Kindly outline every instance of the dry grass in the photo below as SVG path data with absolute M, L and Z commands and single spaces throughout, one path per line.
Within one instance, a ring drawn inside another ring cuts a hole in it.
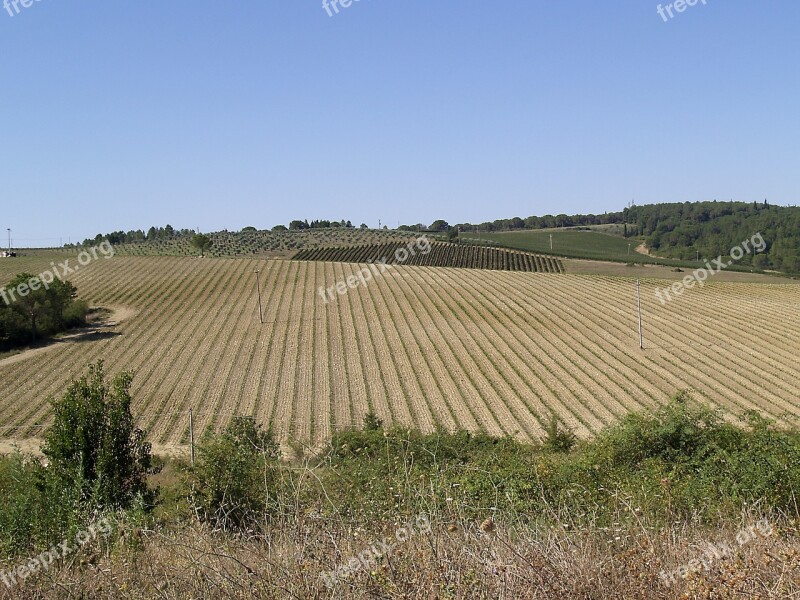
M 25 582 L 4 597 L 27 598 L 397 598 L 638 598 L 659 599 L 790 598 L 800 596 L 800 559 L 798 530 L 786 521 L 770 535 L 740 546 L 734 542 L 741 526 L 697 529 L 682 524 L 667 531 L 624 528 L 602 531 L 571 531 L 566 528 L 513 532 L 501 523 L 435 522 L 432 532 L 413 536 L 367 570 L 361 569 L 329 589 L 320 574 L 343 565 L 374 543 L 395 533 L 392 523 L 372 531 L 354 530 L 307 515 L 292 525 L 266 527 L 267 534 L 256 539 L 237 538 L 195 526 L 165 533 L 131 530 L 127 548 L 103 554 L 90 554 Z M 661 570 L 672 570 L 703 554 L 708 543 L 721 543 L 731 541 L 737 549 L 729 558 L 717 561 L 707 570 L 669 586 L 658 576 Z M 744 517 L 742 527 L 753 523 L 753 519 Z

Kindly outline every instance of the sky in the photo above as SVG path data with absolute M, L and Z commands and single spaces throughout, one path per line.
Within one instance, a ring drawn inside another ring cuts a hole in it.
M 166 225 L 208 231 L 266 228 L 295 219 L 347 219 L 358 225 L 479 222 L 517 216 L 618 211 L 628 204 L 728 199 L 797 205 L 800 194 L 800 41 L 800 4 L 795 0 L 702 0 L 680 12 L 651 0 L 498 0 L 359 0 L 327 11 L 320 0 L 122 2 L 118 0 L 25 0 L 30 6 L 0 8 L 0 232 L 12 227 L 15 247 L 53 245 L 113 231 Z

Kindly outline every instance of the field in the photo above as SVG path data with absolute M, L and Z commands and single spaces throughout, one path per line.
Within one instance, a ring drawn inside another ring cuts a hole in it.
M 462 241 L 469 243 L 487 243 L 531 252 L 542 253 L 569 258 L 585 259 L 618 262 L 693 267 L 702 266 L 700 262 L 678 260 L 646 255 L 637 251 L 637 247 L 643 242 L 638 238 L 625 238 L 617 234 L 619 226 L 597 226 L 592 228 L 554 229 L 528 230 L 485 233 L 478 238 L 474 233 L 462 233 Z M 553 243 L 552 250 L 550 244 L 551 234 Z M 737 270 L 735 265 L 730 269 Z
M 211 257 L 263 257 L 268 254 L 272 257 L 288 257 L 302 249 L 325 247 L 345 247 L 360 244 L 383 243 L 398 240 L 405 240 L 412 237 L 411 233 L 386 230 L 378 230 L 347 228 L 327 228 L 286 231 L 245 231 L 233 232 L 225 231 L 208 234 L 215 245 L 206 253 Z M 172 239 L 115 245 L 116 253 L 122 256 L 194 256 L 198 254 L 197 250 L 191 246 L 190 237 L 177 237 Z
M 409 266 L 428 266 L 466 268 L 523 272 L 564 273 L 564 268 L 560 260 L 537 254 L 493 248 L 433 242 L 428 242 L 429 246 L 418 246 L 407 241 L 345 248 L 323 248 L 303 250 L 294 255 L 294 260 L 313 261 L 363 263 L 384 261 L 388 264 L 403 264 Z M 409 248 L 415 252 L 409 252 Z
M 335 430 L 358 424 L 370 409 L 391 423 L 415 424 L 423 429 L 460 427 L 536 440 L 553 412 L 585 439 L 627 411 L 661 404 L 679 388 L 694 388 L 734 415 L 752 407 L 787 423 L 800 414 L 798 288 L 796 284 L 761 284 L 714 282 L 662 307 L 653 293 L 660 280 L 643 281 L 646 350 L 639 350 L 634 280 L 618 277 L 558 275 L 398 266 L 326 304 L 317 292 L 355 273 L 360 265 L 277 260 L 115 257 L 90 264 L 72 278 L 84 299 L 112 310 L 118 323 L 87 337 L 53 343 L 47 350 L 0 360 L 0 433 L 7 441 L 39 437 L 50 416 L 47 397 L 56 394 L 89 363 L 103 358 L 110 372 L 134 370 L 135 413 L 155 444 L 171 447 L 187 444 L 189 409 L 194 410 L 196 431 L 223 425 L 235 414 L 246 414 L 272 425 L 282 441 L 320 445 Z M 0 263 L 0 279 L 5 280 L 23 268 L 35 273 L 47 267 L 53 254 Z M 254 269 L 260 269 L 265 324 L 259 325 Z

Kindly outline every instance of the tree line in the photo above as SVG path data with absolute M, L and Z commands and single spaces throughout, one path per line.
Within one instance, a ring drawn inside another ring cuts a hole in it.
M 565 214 L 507 218 L 478 224 L 466 223 L 451 225 L 445 220 L 439 219 L 430 224 L 399 225 L 399 231 L 446 233 L 453 239 L 459 231 L 466 232 L 478 230 L 484 232 L 592 226 L 614 224 L 622 225 L 625 237 L 641 237 L 655 254 L 685 260 L 695 259 L 698 253 L 706 259 L 726 254 L 743 240 L 760 232 L 768 244 L 766 252 L 745 256 L 739 263 L 762 269 L 769 269 L 800 274 L 800 207 L 771 206 L 766 200 L 762 202 L 691 202 L 630 206 L 621 211 L 598 214 Z M 86 240 L 84 244 L 98 243 L 105 239 L 114 244 L 149 241 L 196 235 L 192 230 L 176 230 L 168 225 L 162 228 L 151 227 L 149 231 L 115 232 L 98 236 L 93 240 Z M 290 222 L 288 227 L 277 224 L 271 231 L 296 231 L 327 228 L 355 228 L 349 220 L 338 221 L 297 219 Z M 255 232 L 255 227 L 245 227 L 241 232 Z M 367 224 L 361 224 L 360 228 L 367 229 Z
M 153 226 L 146 232 L 142 230 L 131 230 L 126 232 L 121 230 L 105 234 L 98 234 L 93 238 L 88 238 L 83 241 L 83 246 L 90 246 L 101 243 L 105 240 L 109 241 L 113 245 L 175 239 L 194 235 L 194 231 L 187 229 L 177 230 L 168 224 L 163 227 L 157 227 Z
M 771 269 L 791 273 L 800 273 L 800 208 L 775 206 L 764 203 L 725 202 L 677 203 L 629 207 L 623 211 L 623 222 L 631 224 L 643 235 L 648 246 L 656 255 L 687 260 L 693 260 L 697 255 L 709 259 L 728 254 L 732 248 L 760 232 L 768 245 L 764 253 L 746 254 L 738 263 L 753 266 L 760 269 Z
M 77 298 L 77 289 L 70 282 L 57 279 L 48 284 L 47 288 L 41 286 L 33 290 L 29 284 L 35 277 L 27 272 L 17 275 L 3 290 L 3 301 L 0 301 L 0 348 L 5 349 L 19 347 L 77 326 L 85 325 L 88 306 L 84 301 Z M 17 290 L 21 288 L 27 293 L 10 295 L 10 290 Z
M 765 202 L 722 202 L 670 203 L 627 207 L 623 211 L 596 215 L 592 214 L 532 216 L 524 219 L 517 217 L 478 224 L 463 223 L 452 226 L 443 220 L 438 220 L 427 227 L 421 225 L 401 226 L 400 230 L 415 231 L 419 230 L 446 233 L 453 239 L 458 231 L 467 232 L 478 230 L 488 232 L 617 224 L 622 225 L 625 237 L 640 237 L 656 255 L 685 260 L 694 260 L 698 255 L 706 259 L 728 254 L 732 248 L 760 232 L 768 245 L 765 252 L 745 255 L 738 263 L 761 269 L 771 269 L 791 273 L 800 273 L 800 207 L 773 206 Z

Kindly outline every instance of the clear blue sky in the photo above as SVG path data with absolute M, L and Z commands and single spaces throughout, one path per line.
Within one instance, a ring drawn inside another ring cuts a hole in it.
M 515 216 L 619 210 L 632 199 L 639 203 L 731 198 L 797 205 L 800 194 L 800 41 L 800 4 L 795 0 L 706 0 L 664 23 L 653 0 L 567 1 L 361 0 L 330 18 L 318 0 L 122 2 L 118 0 L 41 0 L 12 17 L 0 10 L 0 107 L 0 232 L 11 226 L 20 246 L 60 238 L 76 240 L 101 232 L 164 225 L 212 230 L 270 226 L 297 218 L 343 218 L 366 223 L 475 222 Z

